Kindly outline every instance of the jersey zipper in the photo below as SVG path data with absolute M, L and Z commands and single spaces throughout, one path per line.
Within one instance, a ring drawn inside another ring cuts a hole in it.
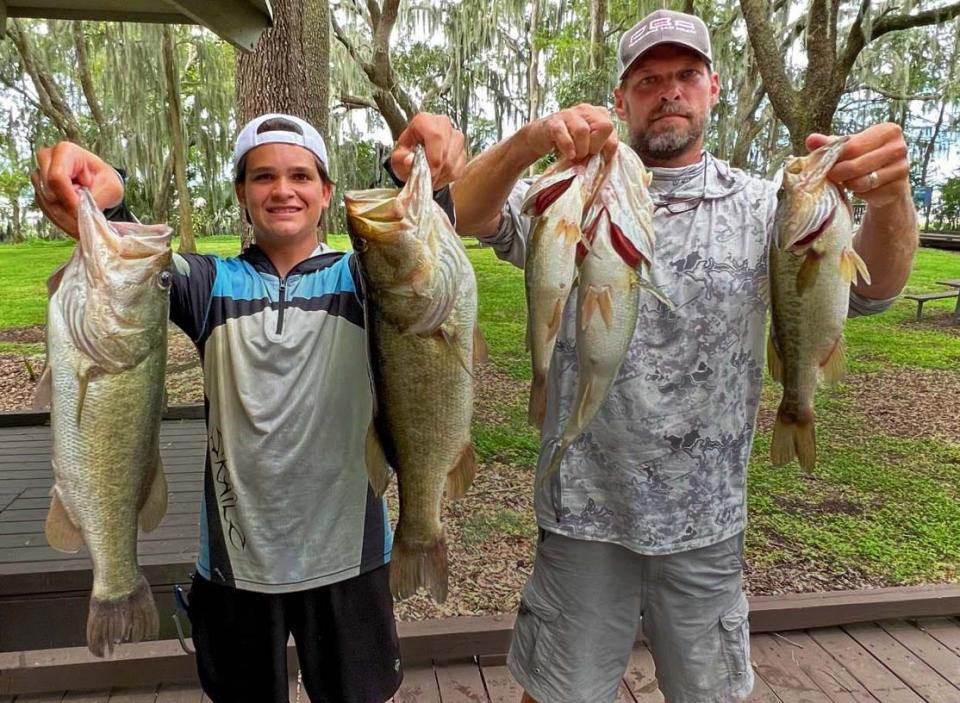
M 279 278 L 279 294 L 278 315 L 276 333 L 278 335 L 282 334 L 285 298 L 286 280 L 285 278 Z

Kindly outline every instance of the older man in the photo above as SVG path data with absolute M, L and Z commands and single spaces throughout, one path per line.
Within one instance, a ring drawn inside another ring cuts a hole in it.
M 508 664 L 525 691 L 525 703 L 594 703 L 613 700 L 640 624 L 654 656 L 658 681 L 669 703 L 725 703 L 746 698 L 752 687 L 746 600 L 742 591 L 743 539 L 746 517 L 746 474 L 762 380 L 768 251 L 776 205 L 775 186 L 735 169 L 704 150 L 704 131 L 720 90 L 706 26 L 695 16 L 663 10 L 650 14 L 625 33 L 620 41 L 615 113 L 628 125 L 631 145 L 651 169 L 657 248 L 651 278 L 676 304 L 672 312 L 654 303 L 641 306 L 636 336 L 608 398 L 586 433 L 569 448 L 559 471 L 536 484 L 535 509 L 541 532 L 533 574 L 524 588 Z M 518 211 L 526 186 L 516 181 L 533 162 L 554 150 L 573 160 L 616 148 L 613 126 L 605 110 L 583 104 L 532 123 L 474 160 L 453 187 L 459 231 L 492 245 L 499 257 L 522 267 L 530 224 Z M 852 314 L 866 314 L 885 310 L 907 279 L 917 240 L 915 214 L 910 196 L 905 144 L 897 126 L 883 123 L 851 136 L 829 177 L 857 193 L 869 206 L 854 246 L 870 268 L 873 284 L 858 283 L 849 296 Z M 576 391 L 575 312 L 568 304 L 550 369 L 539 475 L 561 433 Z M 810 135 L 809 149 L 826 143 L 826 135 Z

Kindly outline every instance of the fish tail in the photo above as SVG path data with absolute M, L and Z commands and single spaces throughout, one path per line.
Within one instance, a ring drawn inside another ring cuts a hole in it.
M 534 373 L 531 385 L 528 412 L 528 419 L 530 424 L 538 428 L 542 428 L 545 415 L 546 393 L 546 375 Z
M 775 466 L 782 466 L 797 458 L 801 467 L 806 471 L 812 471 L 816 463 L 816 453 L 815 426 L 812 412 L 808 413 L 806 417 L 798 418 L 795 414 L 788 412 L 781 406 L 778 411 L 774 426 L 771 447 L 771 463 Z
M 159 625 L 158 615 L 153 595 L 149 585 L 141 574 L 138 584 L 132 593 L 116 601 L 104 601 L 91 596 L 87 624 L 87 640 L 89 650 L 98 657 L 112 655 L 115 644 L 126 641 L 133 642 L 157 638 Z
M 439 537 L 435 542 L 427 544 L 415 543 L 409 544 L 403 539 L 403 526 L 398 526 L 392 550 L 390 574 L 390 588 L 395 599 L 400 600 L 416 594 L 419 588 L 425 588 L 437 603 L 445 603 L 448 587 L 448 572 L 447 549 L 445 532 L 441 531 Z
M 554 449 L 549 463 L 537 480 L 539 485 L 545 484 L 555 472 L 559 470 L 561 463 L 570 442 L 565 439 L 559 441 L 554 445 Z

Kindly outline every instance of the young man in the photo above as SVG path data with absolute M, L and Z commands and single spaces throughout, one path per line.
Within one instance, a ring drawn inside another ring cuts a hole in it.
M 316 243 L 316 228 L 331 196 L 325 144 L 311 124 L 290 115 L 264 115 L 249 122 L 238 135 L 234 155 L 236 192 L 245 220 L 253 226 L 256 244 L 234 259 L 198 254 L 175 256 L 170 318 L 196 343 L 203 363 L 208 439 L 200 549 L 188 606 L 199 673 L 206 695 L 216 703 L 288 701 L 287 639 L 293 633 L 306 690 L 312 701 L 380 703 L 391 697 L 403 678 L 388 578 L 391 536 L 384 503 L 370 490 L 364 465 L 364 440 L 372 408 L 360 283 L 355 257 Z M 100 205 L 122 217 L 122 184 L 108 164 L 71 143 L 38 152 L 39 169 L 33 176 L 39 205 L 65 232 L 76 233 L 76 186 L 90 187 Z M 391 155 L 391 168 L 400 179 L 409 173 L 414 145 L 424 143 L 440 203 L 453 216 L 447 184 L 465 164 L 463 135 L 453 130 L 447 118 L 422 114 L 413 119 Z
M 776 200 L 773 184 L 743 174 L 703 150 L 704 130 L 719 91 L 707 29 L 696 16 L 658 10 L 627 31 L 620 41 L 616 113 L 629 127 L 631 145 L 652 170 L 657 248 L 651 278 L 676 304 L 671 312 L 653 302 L 642 305 L 636 337 L 608 399 L 587 432 L 570 447 L 557 474 L 536 484 L 535 505 L 541 536 L 533 574 L 524 588 L 508 664 L 525 693 L 525 703 L 600 703 L 614 699 L 640 623 L 653 652 L 659 684 L 668 703 L 726 703 L 745 698 L 752 688 L 746 601 L 741 586 L 746 472 L 762 381 L 767 264 Z M 530 223 L 518 213 L 526 186 L 513 186 L 531 163 L 554 150 L 576 160 L 617 146 L 612 124 L 604 109 L 582 105 L 533 122 L 473 161 L 453 187 L 459 231 L 492 245 L 500 257 L 522 267 Z M 868 212 L 855 246 L 873 274 L 873 285 L 858 284 L 849 297 L 852 314 L 882 311 L 899 292 L 908 275 L 917 239 L 904 142 L 896 125 L 877 125 L 851 137 L 830 176 L 868 202 Z M 550 370 L 541 446 L 549 448 L 560 435 L 576 391 L 575 305 L 567 308 Z M 810 135 L 808 148 L 824 144 L 826 136 Z

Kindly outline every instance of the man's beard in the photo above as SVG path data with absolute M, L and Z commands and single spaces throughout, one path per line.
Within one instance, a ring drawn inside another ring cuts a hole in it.
M 654 133 L 650 131 L 640 132 L 630 132 L 630 145 L 643 160 L 666 161 L 681 155 L 685 152 L 702 137 L 709 112 L 698 119 L 694 115 L 690 115 L 678 106 L 668 105 L 658 112 L 658 117 L 665 114 L 678 114 L 686 116 L 690 121 L 687 128 L 673 127 L 661 132 Z

